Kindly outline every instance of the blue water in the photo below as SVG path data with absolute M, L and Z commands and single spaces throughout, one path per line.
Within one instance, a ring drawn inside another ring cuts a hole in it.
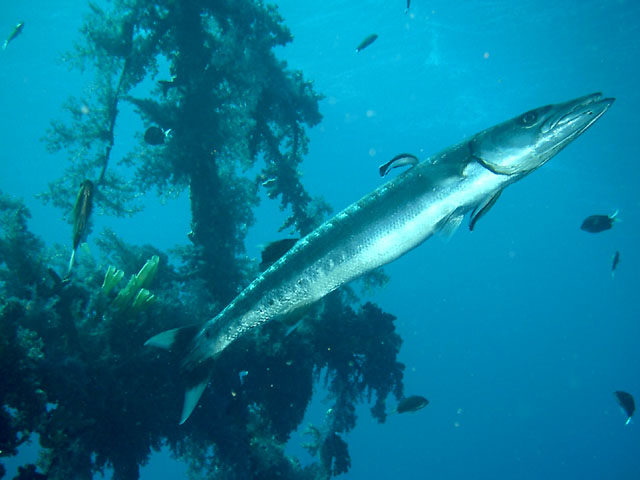
M 400 152 L 412 152 L 424 158 L 487 127 L 538 106 L 599 91 L 618 100 L 590 130 L 540 170 L 508 189 L 472 234 L 464 227 L 446 242 L 436 237 L 386 268 L 392 281 L 369 298 L 398 317 L 397 326 L 404 342 L 399 359 L 406 364 L 405 393 L 428 396 L 431 405 L 413 415 L 395 415 L 379 426 L 362 407 L 357 428 L 348 437 L 353 464 L 348 479 L 397 478 L 470 479 L 640 479 L 640 425 L 626 425 L 611 392 L 624 389 L 640 398 L 639 238 L 640 234 L 638 144 L 640 29 L 640 2 L 633 0 L 573 1 L 567 0 L 413 1 L 409 15 L 404 15 L 405 0 L 316 1 L 291 0 L 276 2 L 296 39 L 277 54 L 302 71 L 325 97 L 320 106 L 325 120 L 311 132 L 310 152 L 301 168 L 307 188 L 339 210 L 380 184 L 377 166 Z M 0 56 L 0 190 L 23 198 L 33 212 L 32 230 L 50 242 L 69 243 L 69 228 L 59 211 L 43 205 L 35 196 L 64 170 L 66 157 L 47 154 L 41 141 L 50 120 L 60 117 L 63 99 L 86 88 L 92 76 L 70 71 L 56 60 L 72 47 L 86 7 L 82 1 L 2 2 L 0 20 L 1 37 L 19 20 L 25 20 L 24 32 Z M 184 195 L 162 204 L 150 195 L 147 210 L 136 219 L 116 220 L 97 216 L 94 231 L 110 226 L 129 241 L 166 248 L 186 241 L 189 220 Z M 276 206 L 264 203 L 258 210 L 259 221 L 246 240 L 249 254 L 257 256 L 259 244 L 274 238 L 282 220 Z M 579 230 L 584 216 L 612 212 L 618 208 L 623 221 L 598 236 Z M 175 478 L 158 455 L 143 472 L 143 478 Z M 321 387 L 305 421 L 320 423 L 325 408 Z M 370 32 L 380 35 L 376 42 L 356 55 L 355 48 Z M 611 258 L 617 249 L 622 255 L 615 277 L 610 276 Z M 132 116 L 125 116 L 118 131 L 138 128 Z M 301 453 L 294 436 L 290 451 Z

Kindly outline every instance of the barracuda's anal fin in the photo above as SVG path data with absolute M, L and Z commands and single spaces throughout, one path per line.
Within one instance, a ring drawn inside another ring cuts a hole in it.
M 464 215 L 460 214 L 458 215 L 453 215 L 447 218 L 443 223 L 440 229 L 440 233 L 442 234 L 445 239 L 449 239 L 455 232 L 463 221 Z

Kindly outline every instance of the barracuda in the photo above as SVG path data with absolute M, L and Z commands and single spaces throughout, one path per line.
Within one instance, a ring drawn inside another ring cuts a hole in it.
M 405 254 L 438 232 L 452 233 L 461 223 L 465 215 L 470 212 L 470 229 L 495 203 L 503 189 L 540 167 L 594 123 L 614 103 L 612 98 L 602 99 L 600 94 L 593 94 L 563 103 L 537 108 L 486 130 L 418 164 L 348 207 L 295 244 L 291 250 L 259 276 L 218 315 L 202 325 L 179 328 L 158 334 L 147 341 L 146 345 L 184 350 L 183 366 L 188 384 L 180 423 L 185 422 L 195 407 L 210 377 L 212 362 L 229 344 L 249 330 L 269 321 L 296 317 L 309 306 L 342 285 Z

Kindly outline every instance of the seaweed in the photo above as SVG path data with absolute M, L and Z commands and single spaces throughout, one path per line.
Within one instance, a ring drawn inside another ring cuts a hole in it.
M 31 287 L 39 284 L 43 272 L 44 266 L 37 256 L 38 252 L 43 246 L 43 242 L 30 232 L 27 227 L 27 223 L 31 216 L 29 211 L 22 202 L 9 198 L 0 191 L 0 244 L 0 283 L 8 296 L 27 297 L 32 293 Z
M 42 447 L 38 467 L 48 479 L 88 479 L 110 467 L 116 480 L 135 480 L 151 453 L 167 445 L 174 456 L 189 463 L 192 478 L 322 479 L 348 472 L 351 463 L 345 434 L 356 426 L 355 405 L 372 401 L 371 415 L 383 423 L 387 395 L 402 396 L 403 365 L 396 361 L 401 342 L 394 329 L 394 317 L 370 303 L 362 304 L 352 289 L 346 287 L 330 295 L 307 313 L 299 328 L 287 336 L 288 325 L 275 322 L 246 334 L 227 348 L 215 364 L 211 383 L 189 423 L 177 424 L 185 381 L 172 354 L 143 347 L 146 340 L 159 331 L 198 323 L 218 313 L 257 273 L 257 261 L 246 256 L 244 243 L 262 187 L 290 215 L 281 227 L 302 236 L 320 224 L 331 208 L 305 191 L 298 168 L 308 150 L 307 129 L 322 121 L 313 84 L 276 57 L 272 50 L 293 40 L 276 8 L 254 0 L 115 0 L 104 7 L 92 3 L 74 52 L 65 57 L 70 64 L 95 75 L 85 94 L 64 103 L 65 117 L 53 121 L 45 139 L 51 151 L 68 151 L 69 166 L 42 197 L 68 214 L 79 184 L 88 178 L 95 184 L 95 205 L 104 215 L 133 216 L 142 206 L 138 198 L 152 189 L 161 197 L 189 190 L 190 242 L 167 253 L 151 245 L 131 246 L 109 230 L 93 238 L 101 257 L 84 254 L 68 280 L 58 278 L 62 258 L 28 230 L 29 213 L 20 201 L 0 195 L 0 366 L 9 373 L 0 386 L 0 455 L 15 455 L 20 445 L 36 434 Z M 313 393 L 313 384 L 324 376 L 334 405 L 312 447 L 318 461 L 305 467 L 285 453 L 285 445 L 301 423 Z M 141 122 L 136 145 L 127 153 L 113 147 L 127 133 L 121 130 L 120 111 L 133 108 Z M 171 131 L 162 145 L 146 145 L 142 134 L 150 125 Z M 369 276 L 369 285 L 381 284 L 385 276 L 378 272 Z M 27 464 L 19 475 L 41 475 Z

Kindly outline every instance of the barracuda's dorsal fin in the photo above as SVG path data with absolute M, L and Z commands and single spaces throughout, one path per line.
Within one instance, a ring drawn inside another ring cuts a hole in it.
M 469 225 L 469 230 L 472 232 L 478 220 L 488 212 L 497 201 L 501 194 L 503 190 L 498 190 L 495 194 L 487 198 L 476 206 L 471 215 Z

